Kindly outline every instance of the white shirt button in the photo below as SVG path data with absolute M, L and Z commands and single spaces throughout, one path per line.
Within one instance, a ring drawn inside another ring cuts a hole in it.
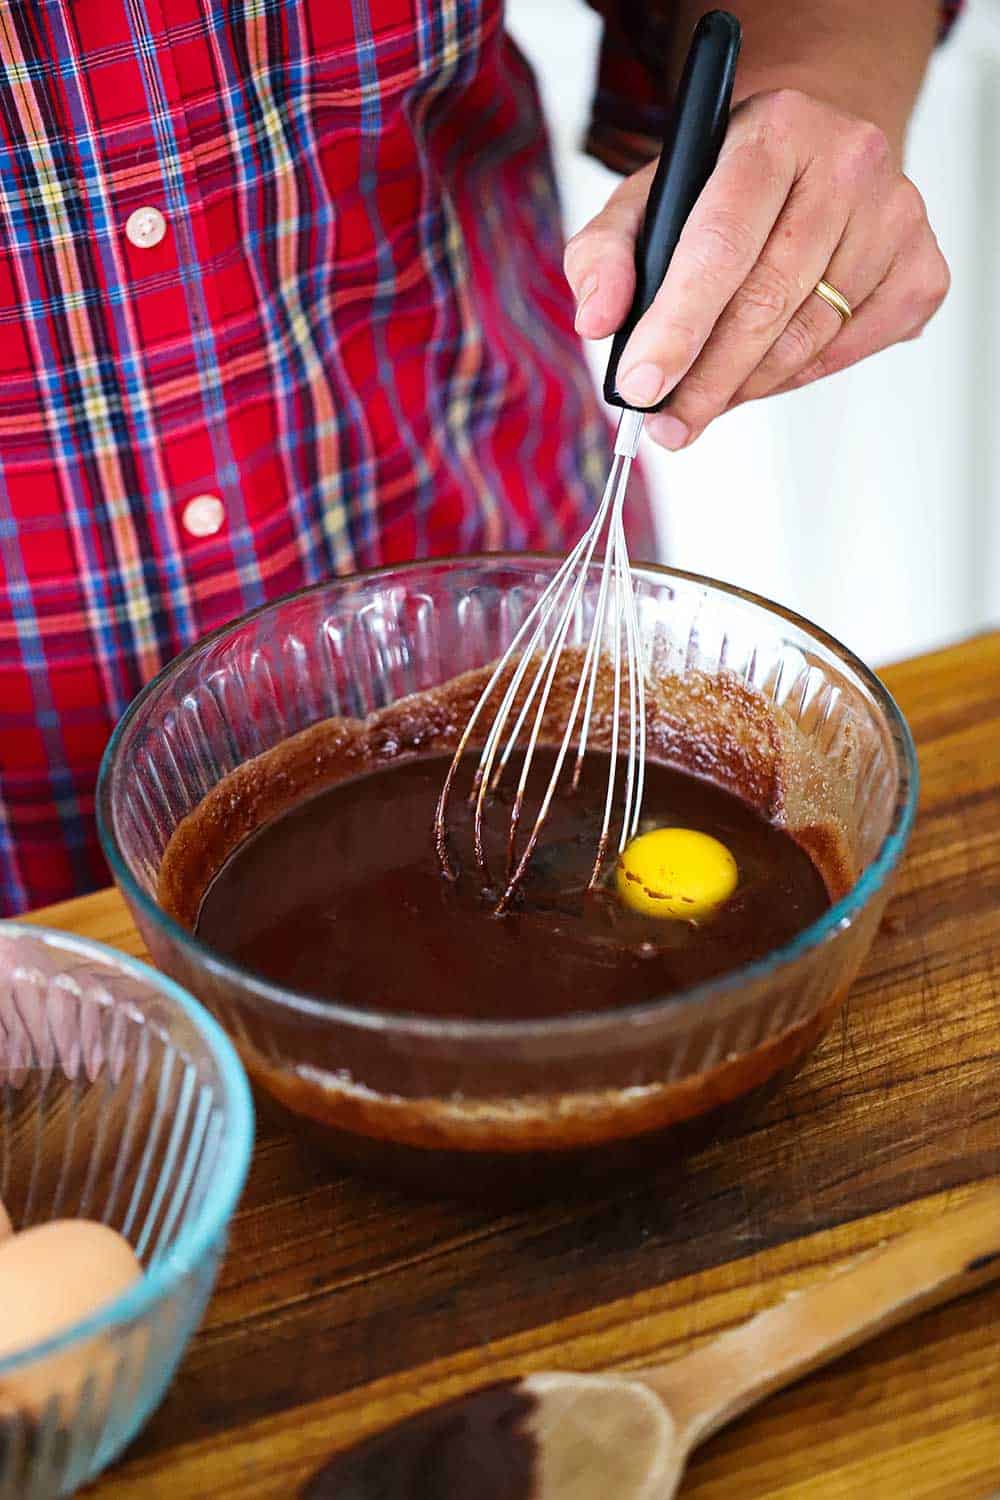
M 182 525 L 189 535 L 200 538 L 215 535 L 222 527 L 225 516 L 223 503 L 216 495 L 204 494 L 191 499 L 184 507 L 181 518 Z
M 126 223 L 126 236 L 131 243 L 138 248 L 152 248 L 162 241 L 166 232 L 166 220 L 158 208 L 149 205 L 138 208 L 131 213 Z

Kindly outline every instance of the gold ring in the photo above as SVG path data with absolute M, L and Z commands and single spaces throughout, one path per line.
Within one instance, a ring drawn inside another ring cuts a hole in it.
M 830 305 L 840 316 L 842 321 L 845 325 L 852 317 L 852 308 L 847 300 L 840 291 L 827 281 L 821 279 L 814 288 L 815 293 Z

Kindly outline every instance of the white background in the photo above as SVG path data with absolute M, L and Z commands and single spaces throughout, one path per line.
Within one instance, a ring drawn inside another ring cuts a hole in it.
M 969 11 L 934 60 L 913 127 L 907 169 L 922 191 L 954 278 L 950 298 L 923 336 L 804 391 L 749 406 L 726 416 L 681 456 L 644 447 L 657 515 L 662 560 L 740 584 L 795 608 L 831 631 L 872 663 L 892 660 L 1000 621 L 1000 389 L 996 351 L 1000 306 L 1000 0 L 972 0 Z M 580 150 L 592 86 L 600 21 L 582 0 L 508 0 L 508 27 L 534 65 L 548 110 L 568 235 L 598 210 L 617 179 Z M 603 370 L 605 348 L 592 350 L 595 374 Z

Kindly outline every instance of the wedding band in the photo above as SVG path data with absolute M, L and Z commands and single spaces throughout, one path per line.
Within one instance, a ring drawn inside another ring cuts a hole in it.
M 852 318 L 852 308 L 847 300 L 840 291 L 827 281 L 821 279 L 814 288 L 815 293 L 830 305 L 840 316 L 844 325 Z

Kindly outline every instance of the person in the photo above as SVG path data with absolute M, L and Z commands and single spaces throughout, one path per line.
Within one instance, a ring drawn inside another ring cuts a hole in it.
M 9 915 L 106 882 L 93 822 L 96 768 L 113 724 L 141 685 L 193 639 L 273 597 L 332 575 L 422 555 L 501 548 L 566 549 L 592 512 L 607 472 L 610 431 L 578 342 L 612 332 L 631 298 L 633 247 L 669 88 L 702 8 L 700 1 L 595 0 L 607 30 L 588 149 L 626 173 L 602 212 L 565 247 L 538 97 L 526 62 L 503 31 L 503 0 L 38 0 L 0 7 L 0 913 Z M 622 393 L 642 405 L 673 389 L 670 407 L 647 424 L 655 440 L 677 449 L 730 406 L 817 378 L 917 332 L 944 297 L 949 279 L 918 192 L 901 171 L 904 132 L 943 18 L 936 0 L 742 0 L 744 42 L 730 127 L 718 166 L 692 214 L 656 304 L 635 331 L 619 368 Z

